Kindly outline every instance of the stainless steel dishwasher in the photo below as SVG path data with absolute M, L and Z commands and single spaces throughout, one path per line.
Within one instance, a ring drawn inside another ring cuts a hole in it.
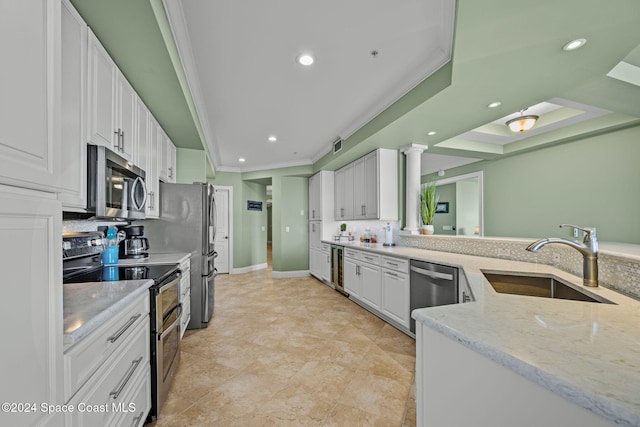
M 414 260 L 410 261 L 410 311 L 419 308 L 430 307 L 458 303 L 458 268 Z M 411 332 L 415 333 L 415 320 L 411 318 L 410 328 Z

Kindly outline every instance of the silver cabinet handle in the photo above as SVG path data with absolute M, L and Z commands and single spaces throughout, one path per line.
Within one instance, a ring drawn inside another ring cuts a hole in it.
M 120 132 L 120 149 L 124 154 L 124 132 L 122 129 Z
M 132 427 L 136 427 L 140 422 L 144 414 L 144 412 L 140 412 L 140 414 L 136 417 L 133 420 Z
M 315 232 L 315 224 L 312 224 L 312 232 Z
M 115 136 L 116 134 L 115 148 L 118 151 L 120 151 L 120 129 L 114 131 Z
M 469 293 L 468 295 L 466 291 L 463 291 L 463 303 L 470 302 L 471 299 Z
M 113 343 L 132 325 L 133 325 L 138 318 L 142 316 L 142 315 L 143 314 L 139 313 L 136 315 L 131 317 L 127 323 L 118 331 L 112 336 L 106 339 L 109 341 Z
M 398 277 L 397 273 L 387 272 L 385 272 L 385 274 L 398 278 Z
M 362 205 L 361 208 L 361 215 L 364 216 L 365 216 L 365 205 Z
M 366 256 L 364 256 L 365 259 L 371 261 L 373 261 L 373 258 Z
M 120 394 L 143 359 L 142 355 L 139 358 L 133 361 L 132 362 L 132 366 L 127 374 L 124 378 L 119 388 L 115 391 L 110 392 L 109 396 L 113 396 L 113 399 L 117 399 Z
M 169 178 L 173 178 L 172 173 L 173 175 L 173 169 L 172 167 L 168 167 L 169 174 L 168 175 Z
M 387 260 L 387 264 L 397 267 L 398 267 L 398 264 L 396 263 L 388 262 Z
M 344 208 L 340 208 L 340 213 L 341 217 L 344 217 Z
M 148 207 L 152 210 L 155 206 L 155 196 L 154 191 L 150 191 L 149 193 L 148 191 L 149 201 Z

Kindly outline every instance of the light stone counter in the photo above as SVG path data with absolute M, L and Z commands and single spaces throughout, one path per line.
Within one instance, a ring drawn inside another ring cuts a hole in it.
M 142 295 L 148 292 L 149 287 L 153 284 L 153 280 L 125 280 L 123 281 L 99 282 L 68 284 L 63 285 L 64 323 L 64 351 L 99 327 L 132 302 Z
M 582 287 L 582 278 L 547 265 L 402 247 L 386 248 L 379 244 L 373 247 L 364 247 L 357 243 L 344 245 L 381 254 L 445 264 L 461 268 L 468 280 L 475 298 L 475 302 L 414 310 L 412 315 L 414 319 L 557 394 L 609 420 L 614 424 L 640 426 L 640 302 L 603 287 L 587 289 L 592 293 L 612 301 L 616 305 L 501 294 L 496 292 L 482 274 L 482 270 L 549 274 Z

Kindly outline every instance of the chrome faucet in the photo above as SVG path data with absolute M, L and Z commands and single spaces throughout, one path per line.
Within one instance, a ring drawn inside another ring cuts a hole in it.
M 584 239 L 582 244 L 568 240 L 559 238 L 550 238 L 538 240 L 530 244 L 526 249 L 527 251 L 536 252 L 548 243 L 558 243 L 567 245 L 579 251 L 583 256 L 583 282 L 584 286 L 594 287 L 598 287 L 598 265 L 597 261 L 598 255 L 598 246 L 595 228 L 584 228 L 569 224 L 561 224 L 560 227 L 570 227 L 585 232 Z

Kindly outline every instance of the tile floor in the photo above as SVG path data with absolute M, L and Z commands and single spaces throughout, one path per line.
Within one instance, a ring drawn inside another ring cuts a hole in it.
M 237 275 L 219 275 L 216 280 L 215 309 L 212 321 L 207 329 L 187 331 L 183 339 L 181 365 L 167 400 L 154 427 L 178 426 L 415 426 L 415 341 L 379 319 L 314 278 L 271 279 L 271 269 Z

